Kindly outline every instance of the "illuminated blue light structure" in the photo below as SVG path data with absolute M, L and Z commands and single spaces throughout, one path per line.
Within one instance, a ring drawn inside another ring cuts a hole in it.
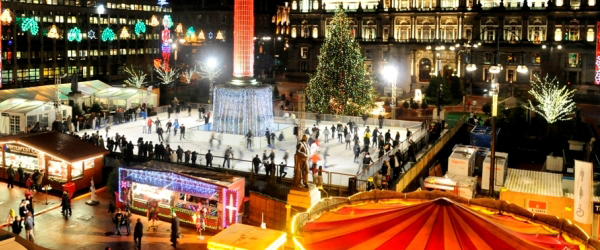
M 216 132 L 220 132 L 232 134 L 247 134 L 250 130 L 253 136 L 263 136 L 267 128 L 271 129 L 273 126 L 273 113 L 272 90 L 272 86 L 235 86 L 231 85 L 223 85 L 215 86 L 213 95 L 215 100 L 213 110 L 213 123 L 212 130 Z

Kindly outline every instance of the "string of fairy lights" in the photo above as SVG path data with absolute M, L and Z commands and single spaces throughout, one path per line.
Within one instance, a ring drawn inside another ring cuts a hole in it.
M 170 172 L 163 172 L 143 170 L 127 169 L 121 169 L 119 173 L 121 181 L 129 181 L 164 188 L 175 191 L 188 193 L 201 194 L 215 194 L 218 190 L 216 185 L 207 184 L 191 178 L 182 176 L 178 174 Z
M 131 29 L 127 26 L 123 26 L 117 30 L 118 34 L 110 27 L 106 27 L 100 30 L 91 29 L 87 31 L 87 39 L 91 40 L 98 39 L 95 34 L 100 31 L 99 38 L 104 42 L 112 42 L 118 39 L 134 39 L 147 32 L 146 23 L 142 20 L 138 20 Z M 11 10 L 6 8 L 0 16 L 0 21 L 5 25 L 12 23 L 14 18 L 22 32 L 27 32 L 36 37 L 40 31 L 40 17 L 36 16 L 22 17 L 15 17 Z M 206 38 L 204 31 L 200 30 L 197 34 L 193 26 L 188 26 L 184 33 L 184 27 L 182 23 L 178 23 L 176 27 L 176 32 L 180 41 L 193 42 L 204 42 Z M 69 42 L 82 42 L 84 38 L 82 28 L 74 26 L 67 30 L 67 38 Z M 162 22 L 163 24 L 168 23 L 168 30 L 173 26 L 172 15 L 164 15 L 162 21 L 155 15 L 153 15 L 148 22 L 148 26 L 157 27 Z M 49 38 L 56 39 L 62 38 L 61 32 L 56 25 L 52 25 L 44 31 L 43 35 Z M 217 30 L 216 36 L 211 35 L 208 39 L 224 40 L 224 36 L 222 30 Z M 135 36 L 131 34 L 130 30 L 134 31 Z
M 213 120 L 213 131 L 232 134 L 247 134 L 249 130 L 255 136 L 263 136 L 267 128 L 272 131 L 273 125 L 273 107 L 272 100 L 272 86 L 262 87 L 250 87 L 246 88 L 221 86 L 215 86 L 213 95 L 215 100 L 228 100 L 226 101 L 215 101 Z

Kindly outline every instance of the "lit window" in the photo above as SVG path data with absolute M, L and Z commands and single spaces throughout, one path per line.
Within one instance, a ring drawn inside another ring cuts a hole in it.
M 301 58 L 304 59 L 308 59 L 309 56 L 308 47 L 301 47 Z
M 587 31 L 587 41 L 589 42 L 593 42 L 594 40 L 594 32 L 592 28 L 589 28 Z
M 534 64 L 538 64 L 538 66 L 541 62 L 541 57 L 539 53 L 532 53 L 532 63 Z
M 583 57 L 581 54 L 577 53 L 569 53 L 568 58 L 568 63 L 569 67 L 581 67 L 582 65 L 582 61 Z
M 318 38 L 318 29 L 317 27 L 313 27 L 312 36 L 314 38 Z
M 296 27 L 292 27 L 292 29 L 291 34 L 292 38 L 296 38 L 297 36 L 297 32 Z
M 561 28 L 556 28 L 555 33 L 555 37 L 554 35 L 555 41 L 561 41 L 562 39 L 562 32 Z

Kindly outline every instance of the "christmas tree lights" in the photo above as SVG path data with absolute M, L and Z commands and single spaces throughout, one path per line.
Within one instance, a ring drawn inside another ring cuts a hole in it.
M 12 21 L 12 14 L 10 10 L 10 9 L 6 8 L 0 17 L 0 21 L 4 24 L 6 25 L 11 23 Z
M 31 35 L 37 35 L 39 31 L 39 29 L 38 22 L 32 17 L 28 17 L 30 18 L 23 18 L 21 22 L 21 28 L 23 32 L 30 31 Z
M 146 26 L 143 21 L 138 21 L 135 26 L 135 33 L 136 35 L 140 35 L 141 33 L 145 33 L 146 31 Z
M 113 30 L 109 27 L 108 27 L 103 30 L 102 35 L 101 37 L 103 42 L 111 42 L 115 40 L 116 38 L 116 36 Z
M 193 36 L 195 36 L 195 31 L 193 26 L 189 26 L 186 32 L 186 37 L 191 38 Z
M 58 30 L 56 26 L 57 25 L 52 25 L 50 29 L 47 34 L 47 37 L 55 39 L 58 39 L 59 37 Z
M 122 39 L 127 39 L 131 37 L 129 32 L 127 28 L 128 27 L 123 27 L 120 32 L 119 37 Z
M 556 77 L 550 79 L 548 75 L 542 79 L 537 75 L 533 75 L 535 79 L 531 82 L 531 88 L 528 92 L 540 103 L 534 106 L 530 99 L 529 101 L 529 105 L 524 107 L 539 114 L 550 124 L 560 121 L 570 120 L 571 119 L 570 115 L 574 114 L 575 108 L 575 103 L 573 99 L 574 95 L 577 91 L 576 89 L 568 89 L 566 85 L 561 87 Z
M 161 23 L 157 20 L 159 19 L 154 15 L 151 17 L 150 26 L 151 26 L 155 27 L 159 25 Z
M 82 40 L 82 35 L 80 29 L 77 27 L 73 27 L 73 28 L 69 30 L 68 35 L 68 41 L 72 42 L 74 41 L 81 42 Z
M 338 10 L 330 23 L 329 34 L 320 50 L 319 63 L 315 74 L 311 75 L 311 78 L 306 89 L 307 103 L 307 110 L 318 113 L 327 113 L 343 115 L 359 115 L 364 113 L 374 107 L 374 103 L 375 93 L 370 79 L 365 75 L 365 71 L 363 63 L 364 59 L 361 53 L 360 46 L 354 38 L 349 24 L 349 20 L 343 10 Z

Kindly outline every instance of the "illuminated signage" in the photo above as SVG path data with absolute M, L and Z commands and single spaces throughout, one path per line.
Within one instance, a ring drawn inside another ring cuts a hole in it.
M 7 151 L 11 153 L 22 154 L 28 155 L 37 156 L 39 152 L 37 150 L 27 147 L 12 144 L 8 144 L 6 147 Z
M 595 82 L 593 82 L 597 85 L 600 85 L 600 22 L 597 23 L 597 28 L 596 47 L 596 53 L 595 72 Z

